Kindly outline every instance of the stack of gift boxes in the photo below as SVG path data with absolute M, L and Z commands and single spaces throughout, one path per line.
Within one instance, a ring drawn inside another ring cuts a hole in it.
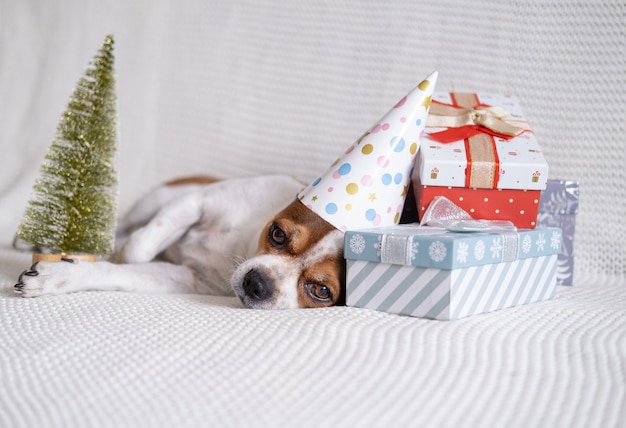
M 490 94 L 435 93 L 432 97 L 429 116 L 415 161 L 411 182 L 417 212 L 421 223 L 347 230 L 345 236 L 345 256 L 347 263 L 346 305 L 426 318 L 448 320 L 554 298 L 557 284 L 572 284 L 574 214 L 577 210 L 578 188 L 575 182 L 548 180 L 548 165 L 515 97 Z M 434 201 L 444 201 L 459 216 L 428 212 Z

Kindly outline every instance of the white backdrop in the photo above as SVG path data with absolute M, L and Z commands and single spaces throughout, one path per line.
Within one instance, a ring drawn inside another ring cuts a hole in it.
M 122 211 L 142 192 L 165 179 L 188 173 L 210 173 L 223 177 L 275 172 L 289 173 L 307 182 L 324 168 L 405 93 L 435 68 L 440 72 L 437 90 L 488 91 L 517 94 L 550 164 L 550 177 L 580 179 L 582 200 L 576 239 L 577 270 L 623 274 L 626 270 L 626 250 L 618 236 L 626 236 L 623 218 L 626 211 L 624 131 L 626 66 L 624 27 L 625 6 L 622 0 L 605 1 L 600 9 L 593 3 L 575 4 L 541 0 L 512 2 L 484 1 L 383 2 L 321 1 L 296 2 L 240 0 L 224 2 L 158 0 L 61 0 L 52 2 L 0 0 L 0 198 L 2 242 L 8 242 L 17 225 L 40 164 L 72 89 L 108 32 L 115 36 L 121 138 L 119 151 L 120 199 Z

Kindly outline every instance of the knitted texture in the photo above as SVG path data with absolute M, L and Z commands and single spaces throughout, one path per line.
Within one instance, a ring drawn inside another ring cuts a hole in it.
M 189 295 L 145 295 L 109 292 L 87 292 L 61 296 L 24 299 L 11 295 L 12 278 L 0 278 L 0 427 L 130 426 L 135 427 L 253 427 L 457 426 L 558 427 L 618 426 L 626 419 L 626 369 L 626 297 L 623 283 L 603 277 L 603 287 L 560 287 L 558 299 L 449 322 L 440 322 L 345 307 L 323 309 L 270 311 L 242 309 L 236 299 Z M 10 266 L 28 259 L 0 253 L 0 270 L 14 271 Z

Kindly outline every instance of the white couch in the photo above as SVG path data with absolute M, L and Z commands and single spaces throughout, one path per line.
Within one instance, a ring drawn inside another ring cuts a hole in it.
M 0 3 L 0 427 L 62 427 L 329 426 L 613 427 L 626 425 L 626 193 L 625 189 L 626 7 L 622 0 L 598 2 L 457 0 L 361 2 L 357 1 L 195 0 L 67 0 L 60 2 L 25 1 Z M 13 251 L 11 242 L 44 155 L 72 89 L 107 34 L 115 35 L 120 127 L 118 162 L 121 212 L 146 190 L 166 179 L 189 173 L 209 173 L 224 177 L 266 173 L 288 173 L 308 182 L 415 84 L 436 68 L 439 72 L 438 90 L 499 92 L 517 95 L 549 162 L 551 178 L 573 178 L 581 182 L 581 203 L 575 239 L 576 270 L 573 287 L 560 287 L 554 300 L 448 322 L 438 322 L 346 307 L 315 310 L 258 311 L 242 309 L 236 298 L 95 292 L 25 300 L 11 292 L 18 274 L 29 265 L 30 255 Z

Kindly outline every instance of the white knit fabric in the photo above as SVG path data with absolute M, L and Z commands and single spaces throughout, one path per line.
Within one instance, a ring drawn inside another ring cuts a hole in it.
M 623 0 L 597 2 L 457 0 L 362 2 L 357 1 L 199 0 L 67 0 L 63 2 L 0 1 L 0 318 L 0 427 L 89 426 L 621 426 L 626 420 L 626 225 L 626 156 L 623 141 L 626 130 L 626 5 Z M 310 181 L 423 77 L 438 69 L 438 90 L 497 92 L 517 95 L 550 165 L 551 178 L 576 179 L 581 182 L 581 206 L 575 236 L 576 271 L 573 288 L 561 287 L 556 300 L 448 323 L 408 318 L 350 308 L 269 312 L 242 310 L 233 299 L 191 296 L 155 296 L 96 292 L 30 300 L 14 297 L 10 288 L 30 257 L 8 249 L 41 162 L 72 88 L 108 33 L 115 35 L 120 127 L 120 207 L 123 212 L 143 191 L 166 179 L 192 172 L 228 176 L 281 172 Z
M 88 292 L 59 297 L 21 299 L 4 292 L 0 297 L 0 427 L 64 427 L 71 426 L 136 427 L 358 427 L 417 426 L 466 427 L 618 427 L 626 421 L 626 299 L 623 283 L 596 277 L 597 286 L 560 287 L 557 300 L 449 322 L 430 321 L 353 308 L 269 311 L 241 309 L 236 299 L 185 295 L 147 295 L 107 292 Z M 1 278 L 8 288 L 11 280 Z

